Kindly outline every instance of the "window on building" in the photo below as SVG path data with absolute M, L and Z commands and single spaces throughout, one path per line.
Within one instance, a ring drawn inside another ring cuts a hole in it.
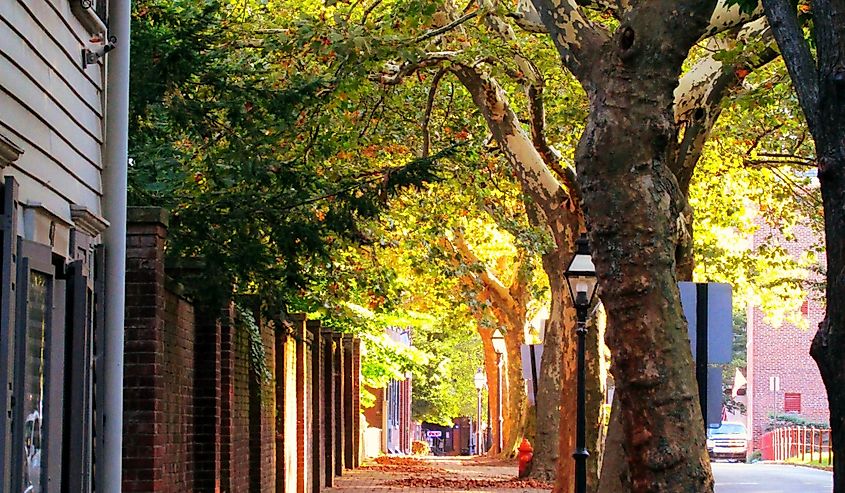
M 801 413 L 801 393 L 784 393 L 784 412 L 791 413 Z

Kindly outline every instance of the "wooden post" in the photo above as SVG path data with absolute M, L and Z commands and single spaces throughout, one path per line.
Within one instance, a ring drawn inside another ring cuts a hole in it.
M 801 461 L 804 462 L 805 460 L 806 433 L 806 428 L 802 426 L 801 431 L 801 435 L 799 440 L 800 452 Z

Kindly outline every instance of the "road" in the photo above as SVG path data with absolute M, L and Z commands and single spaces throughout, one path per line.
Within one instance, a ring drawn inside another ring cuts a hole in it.
M 715 493 L 830 493 L 832 489 L 832 473 L 809 468 L 784 465 L 758 463 L 752 464 L 715 462 L 712 465 L 716 483 Z

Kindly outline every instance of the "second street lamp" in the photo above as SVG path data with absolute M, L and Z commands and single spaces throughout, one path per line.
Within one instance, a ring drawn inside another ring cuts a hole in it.
M 497 378 L 498 428 L 498 453 L 502 453 L 503 449 L 503 411 L 502 407 L 503 403 L 503 380 L 502 369 L 503 355 L 506 351 L 506 345 L 504 337 L 500 330 L 496 329 L 492 336 L 492 344 L 497 356 L 497 360 L 496 364 L 497 370 Z
M 589 245 L 586 235 L 582 234 L 576 242 L 576 252 L 565 273 L 571 297 L 576 308 L 577 322 L 577 403 L 576 432 L 576 449 L 573 454 L 575 462 L 575 493 L 586 493 L 586 461 L 589 456 L 589 452 L 586 447 L 585 388 L 585 338 L 587 330 L 586 325 L 588 310 L 596 290 L 597 283 L 594 265 L 591 258 Z

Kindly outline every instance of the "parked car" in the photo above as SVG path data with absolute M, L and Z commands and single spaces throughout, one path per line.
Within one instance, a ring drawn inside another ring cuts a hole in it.
M 748 453 L 749 436 L 746 427 L 743 423 L 733 422 L 725 422 L 718 426 L 708 428 L 707 437 L 707 448 L 711 459 L 728 459 L 745 461 Z

